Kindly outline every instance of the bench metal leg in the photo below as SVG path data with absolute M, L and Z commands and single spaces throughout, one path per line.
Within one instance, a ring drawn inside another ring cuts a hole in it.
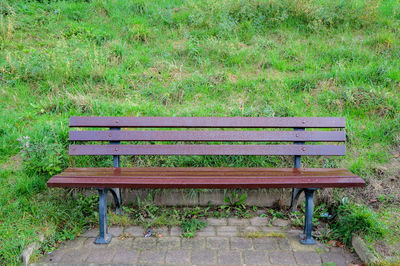
M 95 239 L 94 243 L 97 244 L 108 244 L 111 240 L 112 235 L 108 233 L 107 220 L 107 195 L 108 189 L 98 189 L 99 193 L 99 234 L 97 238 Z
M 300 240 L 301 244 L 310 245 L 311 245 L 315 244 L 315 240 L 312 237 L 312 226 L 313 206 L 313 197 L 314 191 L 317 189 L 304 189 L 306 200 L 305 220 L 304 229 L 304 234 L 300 236 Z
M 289 211 L 292 212 L 296 212 L 297 210 L 298 200 L 301 193 L 305 189 L 294 188 L 292 191 L 291 205 L 290 206 Z
M 122 203 L 121 190 L 120 188 L 111 188 L 110 191 L 114 199 L 115 205 L 116 206 L 115 213 L 119 215 L 123 214 L 122 213 L 121 208 Z

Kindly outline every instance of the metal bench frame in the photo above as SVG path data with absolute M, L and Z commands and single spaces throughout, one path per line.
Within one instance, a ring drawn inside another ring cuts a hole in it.
M 112 194 L 116 208 L 115 212 L 121 215 L 121 207 L 122 203 L 121 188 L 97 188 L 99 195 L 99 234 L 95 241 L 96 244 L 108 244 L 111 240 L 111 234 L 108 233 L 107 220 L 107 195 L 109 191 Z M 315 191 L 319 188 L 293 188 L 290 209 L 292 211 L 296 211 L 298 199 L 301 193 L 305 192 L 305 217 L 303 234 L 298 235 L 302 244 L 311 245 L 316 243 L 312 236 L 313 197 Z M 102 127 L 109 126 L 109 131 L 120 131 L 122 127 L 129 127 L 126 123 L 133 123 L 129 119 L 135 120 L 135 118 L 106 117 L 104 122 L 101 117 L 71 117 L 71 121 L 70 126 L 81 127 Z M 162 118 L 147 118 L 149 121 L 146 122 L 146 117 L 142 122 L 138 117 L 138 121 L 134 122 L 140 124 L 133 127 L 181 127 L 187 128 L 206 127 L 210 127 L 246 128 L 243 126 L 235 126 L 235 124 L 228 124 L 236 121 L 233 119 L 244 119 L 242 118 L 228 118 L 223 127 L 214 121 L 215 126 L 206 126 L 211 122 L 206 119 L 212 120 L 216 118 L 182 118 L 185 119 L 194 119 L 193 121 L 199 120 L 199 122 L 194 122 L 194 125 L 188 126 L 184 123 L 179 124 L 170 123 L 168 126 L 168 122 L 164 125 L 160 125 Z M 301 120 L 301 123 L 293 123 L 306 126 L 310 128 L 335 128 L 344 128 L 344 118 L 312 118 L 295 118 Z M 301 155 L 297 154 L 294 157 L 294 168 L 301 169 Z M 120 168 L 120 154 L 113 155 L 113 168 Z M 284 124 L 280 125 L 276 126 L 267 126 L 270 128 L 291 128 Z M 293 131 L 305 131 L 306 127 L 293 127 Z M 109 145 L 121 145 L 120 141 L 109 141 Z M 305 141 L 292 141 L 296 145 L 304 145 Z M 352 186 L 362 186 L 363 181 L 358 181 L 360 183 Z M 253 127 L 257 128 L 261 126 L 256 123 Z M 77 155 L 72 152 L 70 146 L 70 154 Z M 51 180 L 47 184 L 52 187 Z M 320 127 L 318 121 L 323 121 Z M 339 141 L 331 139 L 326 141 Z M 128 120 L 124 125 L 124 119 Z M 119 151 L 119 148 L 115 148 L 115 151 Z M 96 155 L 101 153 L 92 153 Z M 336 155 L 344 155 L 342 154 L 333 154 Z M 150 120 L 154 119 L 155 122 Z M 328 124 L 331 126 L 326 126 Z

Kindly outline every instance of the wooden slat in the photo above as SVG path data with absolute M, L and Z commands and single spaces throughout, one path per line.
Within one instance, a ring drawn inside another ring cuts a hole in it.
M 222 141 L 252 141 L 257 142 L 261 141 L 284 142 L 302 141 L 311 142 L 344 142 L 346 138 L 345 131 L 70 131 L 69 138 L 70 141 Z
M 69 145 L 69 155 L 345 155 L 345 145 Z
M 143 127 L 156 128 L 160 128 L 164 127 L 169 128 L 292 128 L 296 127 L 313 128 L 345 128 L 345 119 L 342 117 L 70 117 L 70 127 L 134 127 L 138 128 Z
M 166 168 L 166 171 L 162 171 L 162 168 L 144 169 L 133 168 L 128 170 L 125 168 L 114 169 L 109 167 L 106 171 L 100 172 L 96 169 L 92 173 L 89 167 L 84 169 L 73 169 L 51 178 L 47 184 L 50 187 L 75 187 L 98 188 L 114 187 L 133 188 L 289 188 L 296 187 L 301 188 L 312 187 L 316 188 L 331 187 L 360 187 L 365 185 L 365 181 L 344 169 L 281 169 L 271 169 L 267 168 L 256 170 L 263 175 L 254 176 L 248 168 L 234 168 L 231 170 L 224 169 L 225 175 L 214 175 L 214 171 L 219 171 L 216 169 L 208 168 L 204 170 L 200 168 L 173 168 Z M 133 174 L 135 169 L 141 173 L 145 172 L 152 173 L 149 175 Z M 171 176 L 158 175 L 165 172 L 170 172 Z M 185 172 L 185 176 L 172 174 L 176 172 L 180 173 Z M 244 173 L 249 170 L 247 177 Z M 234 173 L 240 173 L 240 175 L 234 175 Z M 201 171 L 202 175 L 197 174 Z M 89 174 L 87 176 L 81 173 Z
M 70 177 L 84 177 L 88 176 L 97 177 L 164 177 L 196 177 L 207 176 L 230 177 L 264 176 L 277 177 L 316 177 L 320 176 L 343 177 L 357 177 L 346 169 L 326 168 L 248 168 L 224 167 L 220 168 L 214 167 L 180 167 L 176 168 L 170 167 L 151 167 L 147 168 L 139 167 L 126 168 L 120 167 L 122 168 L 69 168 L 57 176 Z

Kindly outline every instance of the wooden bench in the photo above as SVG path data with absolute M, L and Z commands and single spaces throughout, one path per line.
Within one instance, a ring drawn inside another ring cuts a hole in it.
M 53 177 L 46 183 L 50 187 L 85 188 L 96 188 L 99 193 L 99 235 L 94 242 L 98 244 L 110 243 L 111 237 L 107 229 L 107 192 L 111 192 L 116 203 L 117 211 L 120 211 L 121 201 L 120 188 L 228 188 L 232 189 L 247 188 L 293 188 L 292 206 L 296 207 L 299 194 L 304 191 L 306 199 L 306 208 L 304 230 L 300 240 L 302 244 L 315 244 L 312 235 L 313 194 L 316 189 L 330 187 L 360 187 L 365 185 L 364 180 L 345 169 L 319 168 L 301 168 L 301 156 L 334 156 L 345 155 L 345 130 L 345 118 L 336 117 L 314 117 L 310 118 L 290 117 L 275 118 L 257 117 L 252 118 L 244 117 L 70 117 L 70 127 L 97 128 L 109 128 L 109 130 L 70 131 L 69 140 L 75 142 L 98 141 L 107 142 L 107 144 L 85 145 L 69 145 L 69 155 L 113 155 L 113 168 L 68 168 L 64 172 Z M 294 168 L 203 168 L 199 167 L 187 168 L 120 168 L 120 155 L 286 155 L 294 156 Z M 142 130 L 138 128 L 220 128 L 220 130 Z M 182 142 L 228 142 L 222 145 L 208 144 L 182 144 Z M 148 143 L 134 145 L 120 144 L 121 141 L 138 141 Z M 306 128 L 334 128 L 334 130 L 306 131 Z M 135 128 L 135 130 L 119 130 L 122 128 Z M 320 142 L 337 142 L 328 145 Z M 236 130 L 221 130 L 232 127 Z M 179 142 L 172 145 L 164 142 Z M 290 142 L 283 145 L 276 142 Z M 239 142 L 234 145 L 229 142 Z M 279 129 L 274 131 L 265 129 Z M 268 146 L 265 142 L 270 142 Z

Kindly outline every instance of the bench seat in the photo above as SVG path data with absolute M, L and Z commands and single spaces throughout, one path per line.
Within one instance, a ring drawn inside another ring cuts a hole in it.
M 62 173 L 51 178 L 47 183 L 49 187 L 70 187 L 93 188 L 106 188 L 110 187 L 127 188 L 307 188 L 311 187 L 315 188 L 338 187 L 360 187 L 365 185 L 365 181 L 361 178 L 344 169 L 322 168 L 213 168 L 209 167 L 205 168 L 166 168 L 68 168 Z

